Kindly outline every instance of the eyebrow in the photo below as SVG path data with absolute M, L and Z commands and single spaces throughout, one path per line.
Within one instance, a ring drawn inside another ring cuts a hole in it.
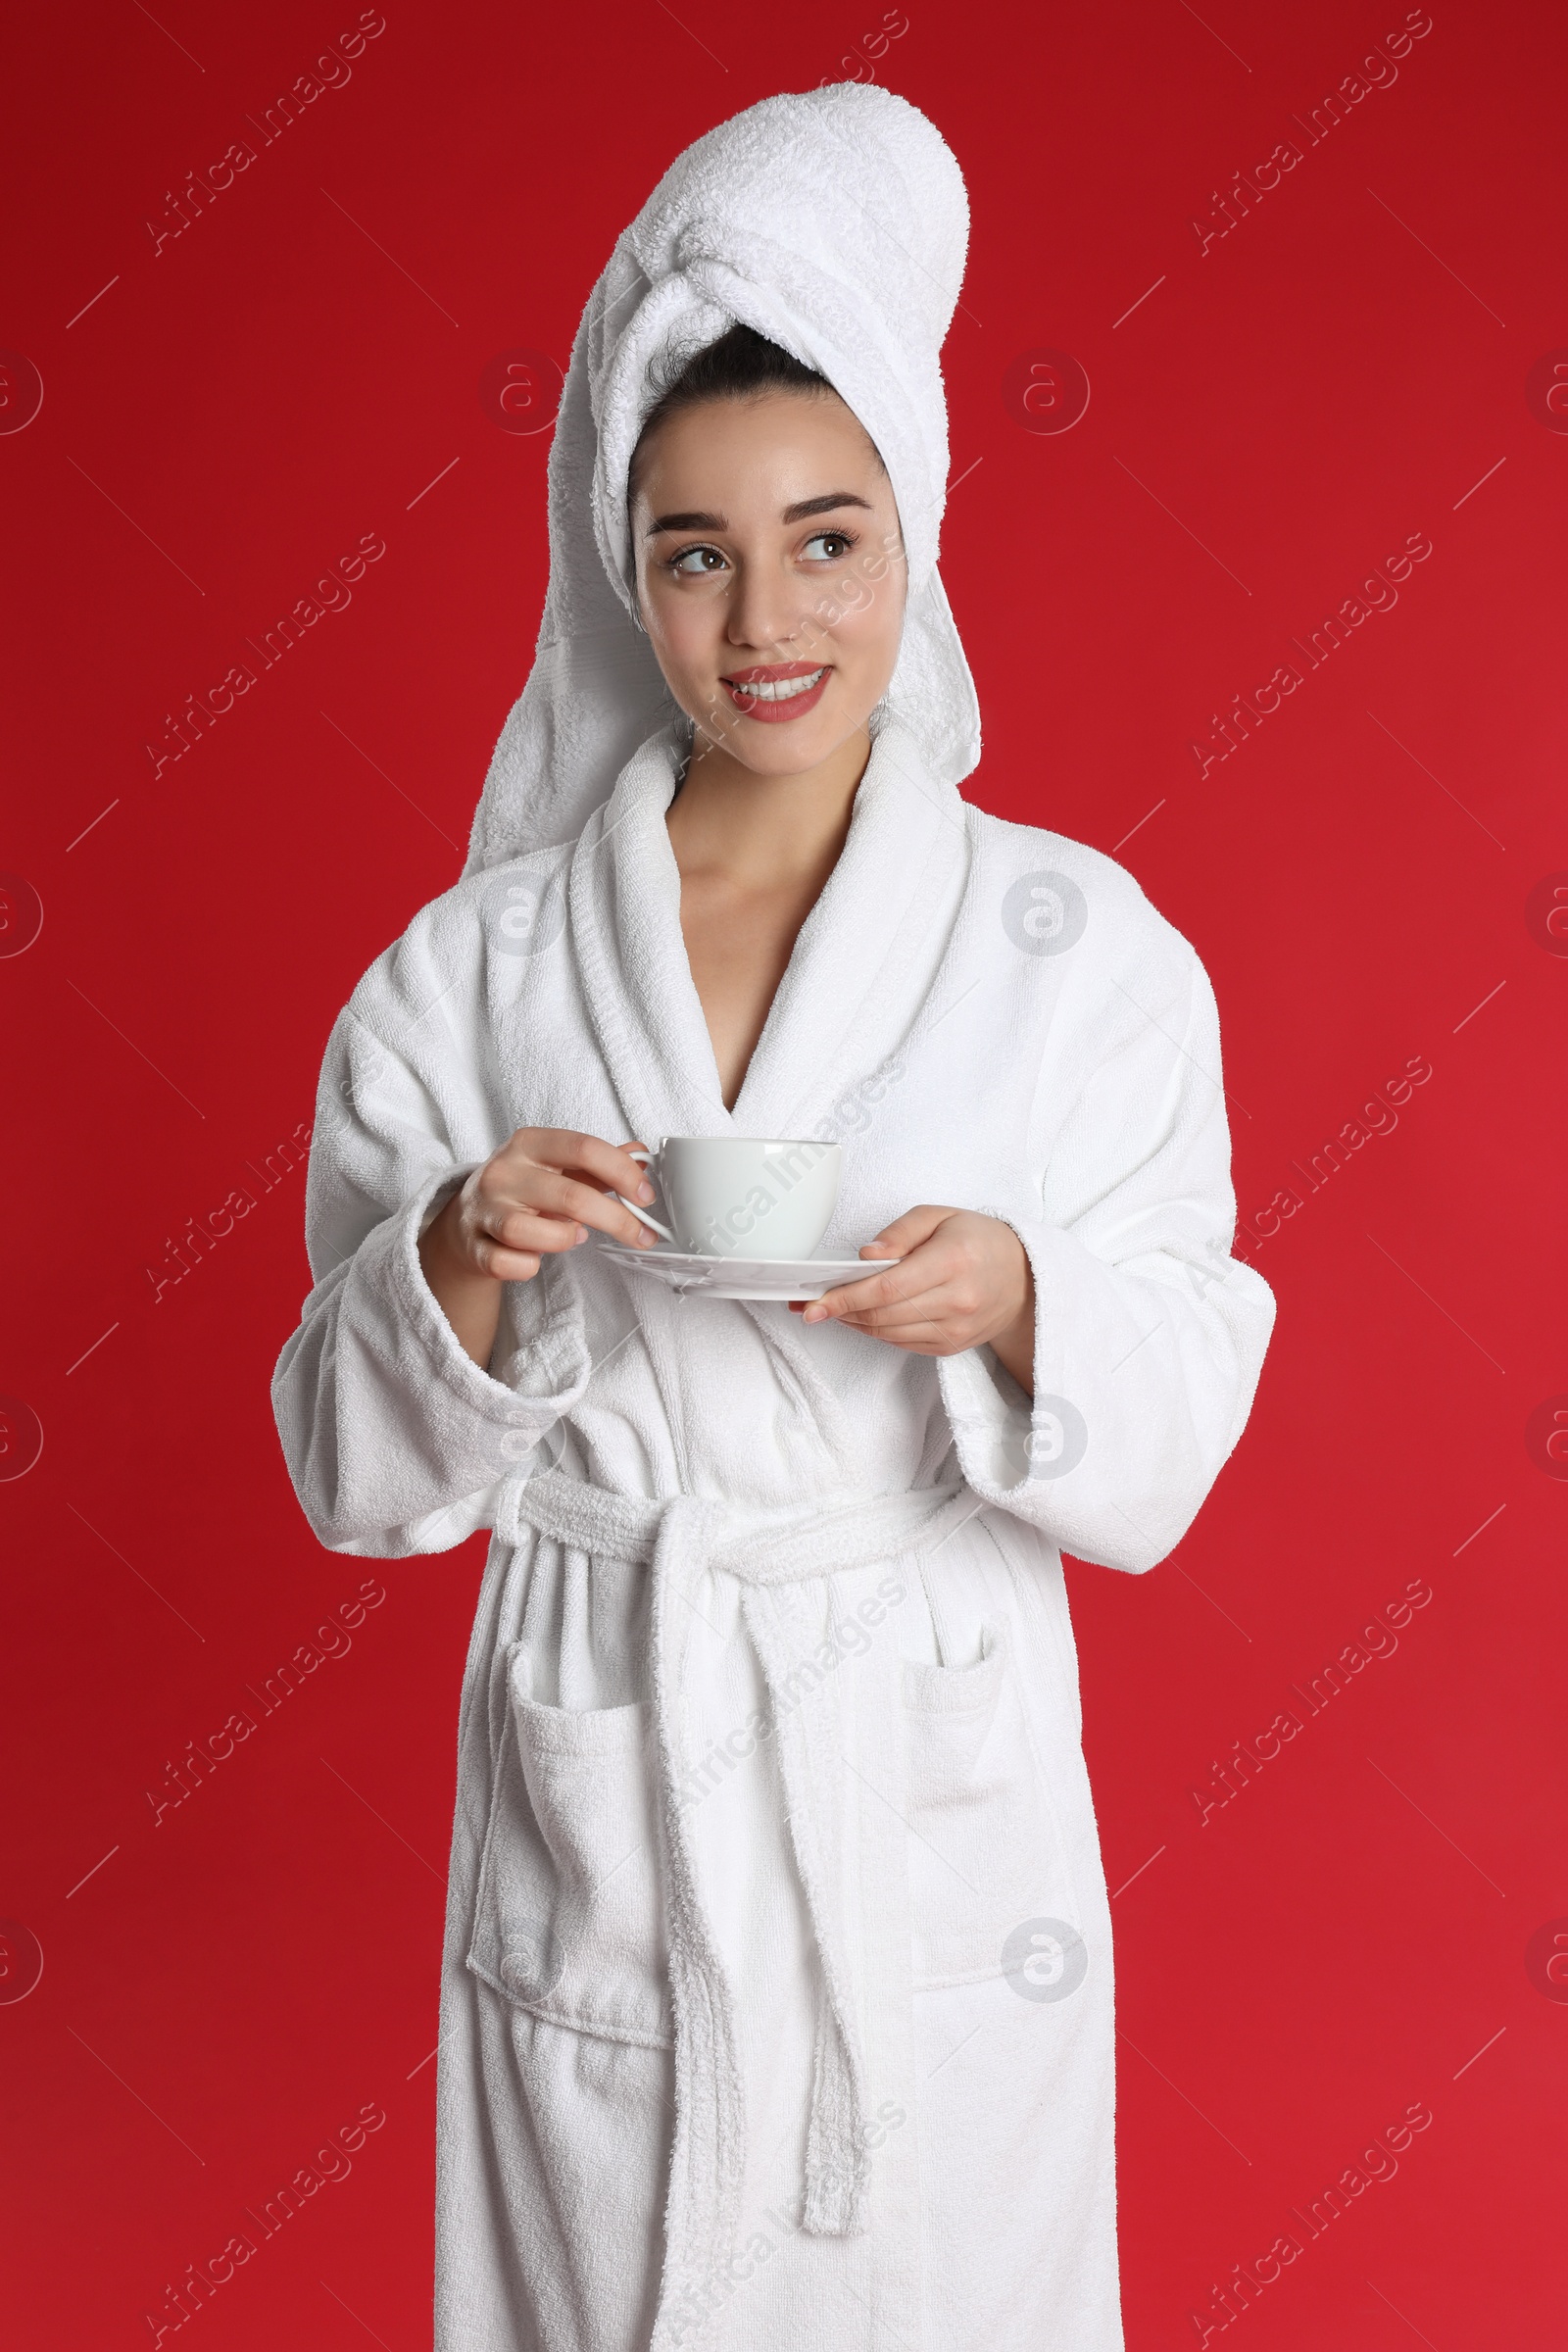
M 786 526 L 810 516 L 849 507 L 857 507 L 870 511 L 870 501 L 846 490 L 838 490 L 790 505 L 780 517 Z M 645 535 L 651 537 L 668 532 L 705 529 L 722 531 L 729 527 L 721 514 L 705 511 L 683 511 L 655 517 Z

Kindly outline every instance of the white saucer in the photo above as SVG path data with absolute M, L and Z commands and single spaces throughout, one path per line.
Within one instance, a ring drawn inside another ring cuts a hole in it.
M 646 1250 L 601 1242 L 602 1251 L 619 1263 L 644 1273 L 677 1293 L 702 1292 L 710 1297 L 731 1299 L 805 1301 L 816 1299 L 830 1289 L 890 1269 L 899 1259 L 869 1260 L 821 1256 L 797 1260 L 745 1258 L 739 1255 L 716 1256 L 679 1251 L 662 1243 Z

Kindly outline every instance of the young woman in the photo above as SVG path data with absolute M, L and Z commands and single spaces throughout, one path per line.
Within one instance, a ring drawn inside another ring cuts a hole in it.
M 947 455 L 936 356 L 956 300 L 967 231 L 961 178 L 930 123 L 884 91 L 849 85 L 754 107 L 682 157 L 618 246 L 580 329 L 552 458 L 552 589 L 535 675 L 498 750 L 466 876 L 364 976 L 328 1044 L 309 1183 L 313 1291 L 273 1381 L 279 1429 L 303 1508 L 333 1549 L 397 1556 L 494 1531 L 464 1688 L 438 2080 L 437 2344 L 441 2352 L 739 2352 L 1117 2348 L 1111 1930 L 1087 1778 L 1060 1550 L 1130 1571 L 1153 1566 L 1187 1528 L 1245 1424 L 1274 1314 L 1268 1289 L 1228 1255 L 1235 1221 L 1214 1001 L 1197 956 L 1111 860 L 1052 833 L 987 818 L 956 793 L 978 755 L 971 684 L 934 564 Z M 633 1151 L 672 1134 L 837 1140 L 843 1183 L 824 1248 L 869 1269 L 808 1306 L 673 1294 L 603 1245 L 655 1246 L 625 1200 L 655 1198 Z

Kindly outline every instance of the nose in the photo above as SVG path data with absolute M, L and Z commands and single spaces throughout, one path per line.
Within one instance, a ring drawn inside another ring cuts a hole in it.
M 765 563 L 744 561 L 729 586 L 725 632 L 727 642 L 740 649 L 782 660 L 802 658 L 802 636 L 820 634 L 811 618 L 807 588 Z

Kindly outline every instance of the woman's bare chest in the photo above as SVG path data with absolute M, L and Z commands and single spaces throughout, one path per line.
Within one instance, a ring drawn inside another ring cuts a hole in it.
M 813 898 L 805 888 L 785 882 L 771 889 L 744 888 L 699 876 L 682 882 L 680 916 L 682 936 L 695 989 L 711 1041 L 725 1106 L 732 1108 Z

